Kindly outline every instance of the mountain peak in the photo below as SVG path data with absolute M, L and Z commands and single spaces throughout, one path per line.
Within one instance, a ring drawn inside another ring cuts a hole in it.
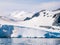
M 60 9 L 59 7 L 58 9 L 52 11 L 59 11 Z

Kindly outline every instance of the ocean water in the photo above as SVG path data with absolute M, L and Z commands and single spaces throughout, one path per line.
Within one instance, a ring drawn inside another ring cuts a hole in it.
M 0 45 L 60 45 L 60 39 L 58 38 L 0 38 Z

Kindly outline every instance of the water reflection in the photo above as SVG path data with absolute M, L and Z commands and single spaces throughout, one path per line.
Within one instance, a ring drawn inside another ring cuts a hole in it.
M 12 41 L 11 38 L 0 38 L 0 45 L 11 45 Z
M 58 38 L 53 39 L 49 38 L 45 39 L 47 38 L 0 38 L 0 45 L 60 45 L 60 39 L 59 38 L 57 39 Z

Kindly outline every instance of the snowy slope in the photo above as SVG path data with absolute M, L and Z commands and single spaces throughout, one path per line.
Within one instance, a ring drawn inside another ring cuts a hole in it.
M 33 14 L 33 13 L 22 11 L 14 11 L 16 12 L 12 12 L 8 17 L 9 18 L 12 20 L 17 21 L 22 21 L 26 18 L 28 17 L 31 18 Z

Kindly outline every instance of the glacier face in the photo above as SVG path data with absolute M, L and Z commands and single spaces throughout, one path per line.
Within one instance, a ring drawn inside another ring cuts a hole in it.
M 0 28 L 0 37 L 10 37 L 12 33 L 12 29 L 13 31 L 14 29 L 12 25 L 2 25 Z
M 17 37 L 18 38 L 25 37 L 29 38 L 27 37 L 33 37 L 33 38 L 37 37 L 50 38 L 59 38 L 60 37 L 60 33 L 51 32 L 40 30 L 32 28 L 24 27 L 18 26 L 6 25 L 2 25 L 2 27 L 0 27 L 0 38 L 4 38 L 9 37 L 7 38 L 12 37 Z

